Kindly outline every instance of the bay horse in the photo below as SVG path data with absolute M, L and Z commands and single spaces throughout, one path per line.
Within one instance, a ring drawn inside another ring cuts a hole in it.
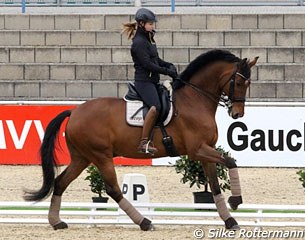
M 124 99 L 112 98 L 97 98 L 86 102 L 71 110 L 64 111 L 54 118 L 48 125 L 41 145 L 40 154 L 43 173 L 43 180 L 42 187 L 36 191 L 26 191 L 24 198 L 28 201 L 41 201 L 53 193 L 49 210 L 48 219 L 54 230 L 68 228 L 67 224 L 60 219 L 59 213 L 62 195 L 70 183 L 80 175 L 82 171 L 92 163 L 97 166 L 107 186 L 107 194 L 114 199 L 122 210 L 144 231 L 152 229 L 152 222 L 136 210 L 123 196 L 118 183 L 113 161 L 113 156 L 123 156 L 133 158 L 148 158 L 152 157 L 136 151 L 141 135 L 141 128 L 130 126 L 126 123 L 125 115 L 126 105 Z M 167 132 L 173 139 L 178 155 L 188 155 L 191 160 L 199 160 L 209 181 L 219 215 L 224 222 L 227 229 L 239 229 L 238 224 L 228 210 L 218 182 L 216 170 L 216 162 L 225 165 L 229 170 L 232 196 L 228 200 L 231 208 L 235 210 L 242 202 L 239 178 L 235 161 L 229 157 L 225 157 L 215 150 L 215 146 L 218 136 L 215 113 L 223 94 L 228 98 L 225 102 L 229 107 L 229 115 L 235 119 L 243 116 L 246 92 L 250 84 L 251 67 L 256 64 L 258 57 L 252 60 L 240 59 L 228 51 L 215 49 L 199 56 L 189 64 L 181 74 L 179 80 L 174 81 L 173 90 L 175 113 L 174 117 L 166 127 Z M 61 124 L 69 117 L 65 130 L 65 138 L 71 158 L 71 162 L 61 174 L 56 177 L 56 155 L 54 151 L 57 137 Z M 159 151 L 154 157 L 162 157 L 167 155 L 161 140 L 162 136 L 161 131 L 155 129 L 154 139 L 155 145 Z

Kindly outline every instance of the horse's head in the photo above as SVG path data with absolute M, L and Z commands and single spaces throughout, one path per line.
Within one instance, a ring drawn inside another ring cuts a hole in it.
M 256 63 L 258 59 L 258 57 L 257 57 L 251 61 L 247 60 L 247 58 L 242 59 L 238 64 L 236 71 L 233 74 L 230 79 L 225 85 L 223 89 L 223 91 L 228 97 L 231 104 L 230 104 L 228 112 L 230 116 L 234 119 L 238 118 L 243 117 L 244 113 L 244 106 L 246 97 L 246 93 L 249 86 L 250 86 L 251 80 L 251 69 Z
M 180 78 L 173 82 L 173 89 L 176 90 L 185 86 L 185 85 L 189 86 L 201 95 L 213 102 L 215 107 L 220 101 L 224 102 L 229 108 L 229 114 L 232 118 L 236 119 L 244 115 L 244 107 L 247 90 L 250 84 L 251 68 L 256 64 L 258 57 L 250 61 L 246 59 L 241 59 L 228 51 L 218 49 L 214 49 L 202 54 L 192 61 L 180 75 Z M 221 93 L 229 98 L 228 99 L 220 98 Z

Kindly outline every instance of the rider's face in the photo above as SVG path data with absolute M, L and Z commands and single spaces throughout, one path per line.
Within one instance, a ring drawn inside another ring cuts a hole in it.
M 154 26 L 155 27 L 153 22 L 146 22 L 144 26 L 145 30 L 148 32 L 152 32 L 154 30 Z

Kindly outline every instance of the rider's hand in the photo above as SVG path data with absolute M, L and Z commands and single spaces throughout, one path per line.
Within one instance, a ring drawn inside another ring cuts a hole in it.
M 177 67 L 176 69 L 175 65 L 171 64 L 170 65 L 167 69 L 167 75 L 168 75 L 172 78 L 174 79 L 177 78 L 178 74 L 177 71 Z
M 178 75 L 176 70 L 168 68 L 167 71 L 167 75 L 168 75 L 172 78 L 174 79 L 177 78 Z
M 170 64 L 169 69 L 176 72 L 177 76 L 178 74 L 177 69 L 175 65 L 174 64 Z

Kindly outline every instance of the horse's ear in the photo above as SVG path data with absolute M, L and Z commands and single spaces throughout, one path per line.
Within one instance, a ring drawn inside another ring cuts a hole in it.
M 244 65 L 247 61 L 248 59 L 247 58 L 243 58 L 240 63 L 240 65 Z
M 249 62 L 249 66 L 250 68 L 254 66 L 256 64 L 259 57 L 258 55 L 257 57 L 256 57 L 251 61 Z

